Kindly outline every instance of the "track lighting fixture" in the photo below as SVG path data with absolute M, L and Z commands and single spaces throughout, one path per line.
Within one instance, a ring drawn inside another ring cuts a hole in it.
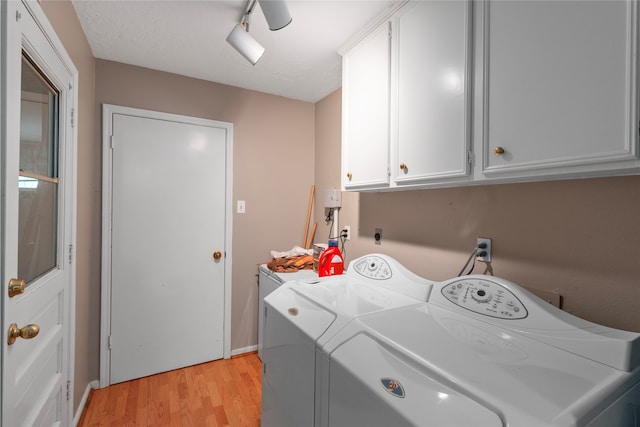
M 250 62 L 254 65 L 257 63 L 262 56 L 265 50 L 249 33 L 248 31 L 243 28 L 242 24 L 237 24 L 228 36 L 226 40 L 231 46 Z
M 236 25 L 226 39 L 228 43 L 250 62 L 255 65 L 262 56 L 265 50 L 249 33 L 249 22 L 256 4 L 258 0 L 248 0 L 247 4 L 239 24 Z M 285 27 L 292 21 L 285 0 L 260 0 L 260 5 L 270 30 L 275 31 Z
M 274 31 L 279 30 L 287 26 L 293 20 L 289 13 L 287 5 L 284 0 L 259 0 L 260 5 L 270 30 Z

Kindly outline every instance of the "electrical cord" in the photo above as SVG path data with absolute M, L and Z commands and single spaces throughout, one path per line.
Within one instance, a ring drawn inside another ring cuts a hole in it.
M 464 265 L 458 274 L 458 277 L 462 276 L 465 270 L 473 258 L 473 263 L 468 271 L 463 275 L 468 275 L 472 273 L 475 267 L 476 260 L 477 260 L 476 256 L 483 256 L 487 253 L 484 250 L 486 246 L 484 247 L 481 245 L 475 247 Z M 490 261 L 484 262 L 486 261 L 480 261 L 486 263 L 486 267 L 483 274 L 488 274 L 494 276 L 492 266 Z
M 329 230 L 328 239 L 331 240 L 338 240 L 340 243 L 340 249 L 343 256 L 344 257 L 346 253 L 345 245 L 346 243 L 346 235 L 343 235 L 341 230 L 339 236 L 332 236 L 332 232 L 334 228 L 334 220 L 335 222 L 334 213 L 334 208 L 330 208 L 325 218 L 325 223 L 329 226 Z
M 474 259 L 474 263 L 472 266 L 470 271 L 466 273 L 466 275 L 470 274 L 473 269 L 475 266 L 475 256 L 477 253 L 478 249 L 479 248 L 475 247 L 464 265 L 460 271 L 457 276 L 460 277 L 469 264 L 472 259 Z
M 328 224 L 329 222 L 333 222 L 333 208 L 329 208 L 327 215 L 325 218 L 325 222 Z
M 334 208 L 329 208 L 329 212 L 325 218 L 325 222 L 329 227 L 328 241 L 329 240 L 335 240 L 339 237 L 337 236 L 332 236 L 332 230 L 333 232 L 335 218 L 334 217 Z
M 341 233 L 340 238 L 339 236 L 340 244 L 340 249 L 343 256 L 343 259 L 346 255 L 346 250 L 345 246 L 346 242 L 346 235 Z
M 491 262 L 486 262 L 486 266 L 485 270 L 483 274 L 488 274 L 494 276 L 492 267 Z

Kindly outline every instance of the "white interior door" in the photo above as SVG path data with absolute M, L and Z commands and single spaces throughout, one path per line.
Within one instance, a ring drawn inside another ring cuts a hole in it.
M 230 125 L 218 122 L 190 123 L 184 117 L 120 113 L 114 112 L 109 115 L 111 122 L 111 202 L 110 331 L 108 341 L 110 348 L 110 380 L 111 384 L 212 360 L 223 358 L 225 314 L 225 283 L 227 219 L 226 198 L 227 181 L 226 154 L 230 133 Z
M 2 112 L 2 152 L 4 156 L 0 178 L 2 186 L 2 299 L 2 407 L 1 422 L 3 426 L 69 425 L 72 418 L 71 394 L 73 377 L 73 326 L 75 269 L 72 252 L 75 236 L 75 130 L 72 123 L 77 97 L 73 90 L 77 81 L 77 72 L 37 3 L 10 2 L 1 3 L 3 35 L 7 37 L 2 44 L 2 97 L 5 108 Z

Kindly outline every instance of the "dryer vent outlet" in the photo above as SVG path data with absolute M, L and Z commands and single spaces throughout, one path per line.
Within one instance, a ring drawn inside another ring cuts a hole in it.
M 476 249 L 477 249 L 476 256 L 476 260 L 484 262 L 491 262 L 492 256 L 492 242 L 490 238 L 477 238 L 477 242 Z

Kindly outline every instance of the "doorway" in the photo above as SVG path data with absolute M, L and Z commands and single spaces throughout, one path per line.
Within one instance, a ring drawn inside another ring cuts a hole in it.
M 231 232 L 231 169 L 232 125 L 228 123 L 112 105 L 103 105 L 103 225 L 101 387 L 112 384 L 230 356 Z

